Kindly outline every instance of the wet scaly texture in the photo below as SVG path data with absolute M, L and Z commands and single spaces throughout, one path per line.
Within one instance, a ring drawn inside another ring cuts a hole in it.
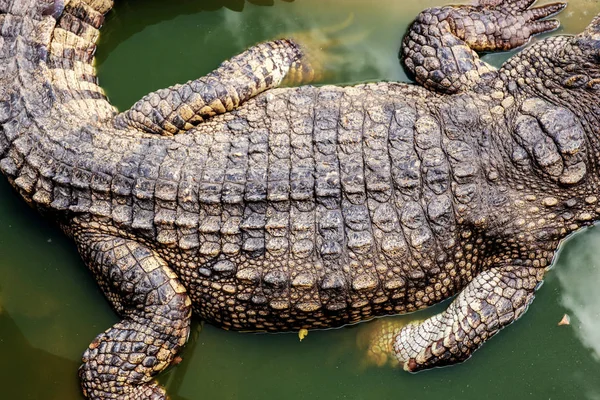
M 2 170 L 26 201 L 55 218 L 78 244 L 81 253 L 123 319 L 104 335 L 90 347 L 84 358 L 83 386 L 90 397 L 152 392 L 160 398 L 164 394 L 152 384 L 137 387 L 166 366 L 185 339 L 190 303 L 200 317 L 231 329 L 281 330 L 335 326 L 383 314 L 408 312 L 428 306 L 464 289 L 447 311 L 418 325 L 410 325 L 398 332 L 393 346 L 398 358 L 411 370 L 464 360 L 485 340 L 524 312 L 561 237 L 595 219 L 595 188 L 587 173 L 594 170 L 597 80 L 596 25 L 574 39 L 561 37 L 544 41 L 511 60 L 503 69 L 466 80 L 447 75 L 457 94 L 450 98 L 416 87 L 392 83 L 320 88 L 274 89 L 288 70 L 304 58 L 301 48 L 289 40 L 259 45 L 214 73 L 213 77 L 152 94 L 119 117 L 97 87 L 91 62 L 98 26 L 110 4 L 102 2 L 22 2 L 2 6 L 4 73 L 2 104 Z M 165 346 L 166 353 L 154 358 L 149 348 L 134 356 L 127 345 L 112 347 L 112 341 L 141 341 L 144 334 Z M 452 18 L 477 20 L 498 8 L 486 4 Z M 556 6 L 530 11 L 540 18 L 561 8 Z M 525 12 L 529 3 L 516 1 L 510 12 Z M 533 62 L 536 72 L 517 70 Z M 138 280 L 124 274 L 138 268 Z M 473 66 L 478 64 L 476 53 L 469 53 Z M 127 374 L 127 359 L 136 373 Z

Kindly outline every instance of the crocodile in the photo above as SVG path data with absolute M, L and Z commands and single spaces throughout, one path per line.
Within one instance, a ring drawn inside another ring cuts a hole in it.
M 414 312 L 456 295 L 446 310 L 426 320 L 387 330 L 380 337 L 405 370 L 416 371 L 465 361 L 487 340 L 526 312 L 563 238 L 599 219 L 600 117 L 600 15 L 578 36 L 550 36 L 525 47 L 533 35 L 557 29 L 560 23 L 549 17 L 565 9 L 565 2 L 533 7 L 534 0 L 478 0 L 477 4 L 430 8 L 418 15 L 405 36 L 400 56 L 418 84 L 383 82 L 340 87 L 308 85 L 318 72 L 310 60 L 310 49 L 289 38 L 261 43 L 230 59 L 205 77 L 151 93 L 122 113 L 111 105 L 98 83 L 94 67 L 94 50 L 104 18 L 113 0 L 0 0 L 0 169 L 21 198 L 60 227 L 76 243 L 78 251 L 121 320 L 95 338 L 84 353 L 79 375 L 86 398 L 163 399 L 168 395 L 153 377 L 171 364 L 188 339 L 192 315 L 225 329 L 245 331 L 291 331 L 336 327 L 386 315 Z M 498 69 L 481 60 L 478 53 L 523 47 Z

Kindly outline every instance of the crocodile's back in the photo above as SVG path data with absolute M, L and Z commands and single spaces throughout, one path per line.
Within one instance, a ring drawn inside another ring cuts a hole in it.
M 270 91 L 233 112 L 204 123 L 195 132 L 177 137 L 187 158 L 162 157 L 152 203 L 146 205 L 134 195 L 134 220 L 142 208 L 150 209 L 146 229 L 164 259 L 175 266 L 190 293 L 197 313 L 203 318 L 232 329 L 280 330 L 341 325 L 378 315 L 413 311 L 444 299 L 468 282 L 478 265 L 477 257 L 466 261 L 453 253 L 456 246 L 477 241 L 470 233 L 460 239 L 452 197 L 459 198 L 459 202 L 477 204 L 477 190 L 465 190 L 474 187 L 479 172 L 464 141 L 449 146 L 462 146 L 462 154 L 454 148 L 455 158 L 448 158 L 443 148 L 448 139 L 416 89 L 394 83 L 352 87 L 308 87 Z M 452 168 L 462 172 L 458 178 L 452 176 Z M 456 263 L 461 263 L 461 272 L 457 273 Z M 139 177 L 133 186 L 140 187 Z

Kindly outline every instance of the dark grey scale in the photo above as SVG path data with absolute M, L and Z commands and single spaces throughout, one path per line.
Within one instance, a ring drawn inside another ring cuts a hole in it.
M 267 112 L 269 116 L 268 123 L 270 132 L 269 139 L 267 183 L 267 200 L 271 202 L 277 202 L 288 201 L 290 193 L 291 150 L 290 146 L 289 125 L 284 113 L 287 109 L 285 99 L 279 97 L 275 97 L 267 103 Z
M 16 72 L 16 62 L 13 58 L 16 53 L 16 38 L 9 36 L 3 36 L 2 46 L 0 46 L 0 59 L 6 60 L 8 59 L 12 59 L 14 60 L 8 63 L 9 64 L 3 63 L 5 68 L 9 69 Z M 10 20 L 3 15 L 1 21 L 2 25 L 0 25 L 3 30 L 6 30 Z M 15 67 L 13 68 L 11 67 L 11 63 Z M 16 18 L 15 16 L 11 18 Z
M 45 207 L 49 206 L 53 200 L 53 185 L 51 180 L 42 176 L 40 176 L 36 183 L 32 198 L 33 201 L 40 206 Z
M 379 277 L 381 294 L 376 297 L 383 299 L 385 295 L 395 301 L 403 297 L 405 287 L 405 273 L 402 268 L 402 264 L 405 263 L 409 255 L 408 248 L 400 224 L 398 213 L 396 208 L 391 202 L 379 203 L 374 200 L 370 199 L 368 204 L 371 211 L 372 229 L 375 240 L 377 244 L 377 257 L 374 257 L 375 269 Z
M 209 204 L 220 204 L 223 185 L 225 177 L 229 151 L 231 146 L 231 139 L 229 134 L 225 132 L 220 132 L 213 135 L 214 141 L 211 146 L 208 154 L 208 158 L 200 180 L 199 191 L 199 202 Z
M 438 114 L 443 121 L 444 130 L 444 138 L 451 140 L 463 139 L 465 136 L 465 130 L 471 131 L 478 137 L 481 123 L 484 118 L 485 109 L 490 107 L 489 103 L 481 104 L 483 108 L 478 107 L 480 104 L 476 104 L 471 94 L 459 94 L 454 97 L 452 103 L 446 103 L 440 102 L 439 106 L 440 110 Z M 486 119 L 491 117 L 488 112 L 485 116 Z
M 329 210 L 324 205 L 318 205 L 316 214 L 317 220 L 317 231 L 318 235 L 315 245 L 317 246 L 320 256 L 327 260 L 337 260 L 342 255 L 345 244 L 344 219 L 340 209 Z
M 224 204 L 223 209 L 221 229 L 220 233 L 222 234 L 221 241 L 221 251 L 227 256 L 232 257 L 240 254 L 242 246 L 242 232 L 240 228 L 244 210 L 244 206 L 240 203 L 234 204 Z
M 3 131 L 7 142 L 11 144 L 15 142 L 19 139 L 22 132 L 27 131 L 30 126 L 26 117 L 26 111 L 20 99 L 19 100 L 15 99 L 15 103 L 11 104 L 11 110 L 14 106 L 14 119 L 12 119 L 3 124 Z M 23 157 L 20 152 L 15 149 L 12 145 L 9 150 L 8 155 L 12 158 L 19 161 L 19 163 L 22 162 Z
M 415 126 L 415 140 L 417 147 L 417 151 L 422 161 L 421 172 L 425 183 L 422 188 L 422 199 L 420 203 L 422 209 L 426 214 L 426 223 L 411 234 L 411 244 L 422 254 L 426 254 L 427 250 L 434 251 L 435 247 L 443 246 L 441 242 L 448 243 L 453 236 L 454 216 L 452 205 L 450 185 L 451 185 L 450 168 L 445 152 L 441 149 L 441 129 L 438 121 L 432 116 L 426 115 L 417 119 Z M 437 267 L 433 266 L 431 268 L 437 271 Z
M 81 37 L 86 38 L 94 43 L 96 41 L 98 34 L 98 30 L 93 26 L 87 22 L 82 20 L 71 14 L 64 14 L 59 20 L 57 24 L 60 27 Z
M 368 208 L 366 202 L 362 204 L 353 204 L 344 199 L 341 204 L 342 208 L 342 213 L 345 225 L 347 245 L 351 252 L 356 255 L 364 255 L 370 253 L 373 245 L 373 236 L 371 230 L 371 221 Z
M 77 162 L 72 170 L 71 185 L 73 189 L 73 201 L 71 205 L 70 210 L 74 212 L 88 212 L 91 206 L 91 193 L 90 186 L 92 177 L 92 173 L 90 171 L 92 162 L 90 158 L 77 157 Z
M 133 197 L 132 195 L 135 183 L 134 177 L 137 173 L 141 157 L 130 149 L 123 153 L 123 157 L 113 173 L 114 177 L 111 183 L 112 205 L 112 218 L 118 225 L 131 226 L 133 219 Z
M 360 203 L 356 202 L 355 206 L 351 207 L 344 206 L 344 214 L 348 231 L 348 247 L 355 254 L 365 255 L 372 253 L 373 241 L 373 231 L 370 205 L 377 207 L 378 204 L 393 202 L 393 193 L 390 158 L 388 150 L 388 134 L 393 108 L 380 105 L 379 99 L 374 97 L 367 97 L 365 103 L 369 105 L 366 114 L 363 126 L 363 153 L 367 199 Z
M 262 278 L 262 293 L 268 300 L 268 307 L 275 312 L 287 312 L 291 306 L 289 299 L 290 291 L 290 273 L 287 265 L 280 263 L 270 265 L 270 257 L 266 257 L 265 264 L 265 272 Z
M 50 83 L 45 77 L 34 72 L 39 60 L 29 61 L 24 61 L 19 59 L 19 78 L 31 83 L 31 88 L 28 92 L 28 95 L 23 97 L 23 101 L 29 115 L 35 118 L 43 118 L 49 115 L 55 100 L 55 95 Z
M 308 202 L 314 199 L 315 176 L 314 176 L 315 164 L 312 131 L 312 124 L 309 118 L 312 118 L 312 106 L 302 107 L 298 106 L 301 99 L 306 99 L 307 95 L 299 95 L 294 91 L 287 95 L 287 112 L 285 115 L 289 126 L 290 156 L 290 162 L 291 166 L 289 179 L 290 189 L 290 199 L 301 202 Z
M 53 209 L 63 211 L 69 209 L 73 197 L 71 187 L 68 185 L 54 183 L 53 187 L 52 200 L 49 206 Z
M 323 87 L 318 93 L 316 102 L 318 106 L 315 110 L 314 120 L 315 122 L 313 135 L 314 145 L 316 183 L 315 181 L 316 199 L 317 203 L 328 209 L 339 209 L 339 204 L 341 192 L 339 160 L 337 154 L 337 144 L 338 124 L 340 108 L 340 102 L 343 95 L 343 89 L 332 87 Z
M 289 215 L 289 237 L 291 249 L 288 264 L 294 265 L 290 272 L 291 285 L 290 292 L 290 297 L 298 310 L 302 313 L 312 311 L 321 307 L 320 300 L 318 296 L 317 286 L 319 279 L 319 272 L 315 267 L 314 260 L 318 257 L 315 248 L 316 222 L 314 208 L 314 203 L 309 202 L 292 202 Z
M 331 89 L 327 87 L 319 92 L 317 99 L 318 109 L 315 109 L 314 148 L 316 183 L 315 181 L 316 192 L 318 231 L 317 245 L 321 256 L 328 260 L 336 260 L 342 255 L 345 244 L 343 218 L 340 210 L 341 190 L 339 161 L 336 154 L 337 142 L 337 122 L 339 118 L 339 105 L 343 92 L 338 89 Z M 338 268 L 333 266 L 334 270 Z
M 221 241 L 219 235 L 222 223 L 221 214 L 222 210 L 221 199 L 227 164 L 227 155 L 230 149 L 230 145 L 228 141 L 229 137 L 225 132 L 221 132 L 213 136 L 214 141 L 211 143 L 203 169 L 199 181 L 198 191 L 199 213 L 198 231 L 199 235 L 198 238 L 200 245 L 198 252 L 203 259 L 209 260 L 217 256 L 221 251 Z
M 54 209 L 63 210 L 69 209 L 73 201 L 74 197 L 72 194 L 72 188 L 71 183 L 73 175 L 73 167 L 63 162 L 57 162 L 53 178 L 54 184 L 54 199 L 51 205 Z M 54 153 L 54 157 L 58 160 L 62 159 L 66 160 L 74 154 L 61 147 L 56 147 Z
M 138 176 L 135 180 L 132 191 L 133 197 L 133 213 L 132 228 L 140 229 L 153 236 L 156 235 L 154 222 L 155 212 L 155 190 L 161 164 L 167 154 L 165 149 L 151 141 L 147 148 L 139 148 L 138 151 L 143 149 L 148 153 L 144 154 L 139 154 L 135 155 L 142 158 L 138 166 Z
M 320 299 L 325 308 L 326 312 L 344 314 L 349 306 L 349 299 L 346 295 L 349 290 L 346 279 L 341 271 L 323 271 L 321 280 L 318 284 Z
M 237 267 L 237 271 L 235 275 L 237 286 L 236 300 L 242 304 L 251 301 L 255 302 L 254 296 L 255 290 L 261 282 L 261 273 L 257 266 L 241 261 Z
M 98 215 L 104 217 L 110 217 L 112 214 L 112 196 L 111 189 L 113 176 L 99 171 L 94 171 L 92 174 L 90 186 L 92 195 L 92 200 L 90 208 L 90 212 L 95 215 Z
M 415 126 L 415 142 L 417 153 L 422 162 L 421 169 L 421 173 L 425 184 L 422 189 L 428 188 L 436 194 L 441 194 L 448 190 L 449 184 L 449 167 L 443 151 L 441 149 L 441 130 L 438 121 L 433 117 L 429 115 L 425 115 L 417 119 Z
M 284 202 L 269 202 L 266 211 L 265 236 L 265 248 L 266 252 L 263 260 L 265 274 L 263 277 L 263 289 L 266 296 L 271 300 L 269 304 L 271 309 L 281 311 L 290 309 L 290 276 L 291 274 L 289 262 L 290 256 L 290 243 L 289 239 L 290 221 L 290 202 L 282 201 Z
M 221 241 L 220 234 L 222 223 L 222 204 L 205 204 L 201 204 L 201 216 L 198 227 L 200 246 L 198 251 L 200 256 L 209 260 L 218 256 L 221 252 Z
M 449 140 L 445 142 L 445 148 L 451 168 L 453 181 L 460 185 L 465 185 L 474 184 L 480 172 L 479 168 L 480 168 L 479 162 L 474 162 L 477 158 L 477 154 L 470 143 L 469 143 L 465 139 L 461 140 Z
M 186 250 L 197 249 L 200 245 L 198 227 L 200 216 L 200 205 L 198 201 L 198 185 L 197 180 L 201 175 L 208 157 L 208 146 L 204 146 L 205 143 L 209 143 L 210 139 L 208 135 L 197 135 L 194 142 L 202 141 L 201 145 L 193 145 L 188 148 L 188 157 L 184 165 L 181 169 L 181 179 L 178 186 L 177 193 L 177 214 L 176 223 L 180 248 Z M 188 140 L 183 137 L 191 138 L 191 135 L 178 135 L 175 140 Z
M 265 231 L 267 204 L 264 202 L 252 202 L 245 205 L 244 212 L 240 225 L 240 229 L 242 230 L 242 249 L 247 256 L 251 258 L 263 255 L 265 251 Z
M 450 192 L 439 195 L 434 195 L 429 198 L 427 206 L 427 214 L 430 228 L 437 240 L 439 246 L 441 246 L 443 250 L 449 250 L 455 246 L 456 226 L 455 215 L 454 211 L 452 194 Z
M 392 168 L 392 175 L 395 191 L 395 197 L 398 201 L 403 198 L 418 199 L 420 195 L 422 182 L 421 171 L 421 161 L 415 149 L 415 125 L 417 116 L 415 110 L 410 107 L 401 104 L 394 112 L 394 118 L 391 122 L 388 137 L 390 145 L 389 150 Z
M 191 250 L 200 247 L 198 231 L 199 215 L 199 205 L 197 201 L 197 186 L 193 179 L 186 179 L 182 177 L 182 180 L 179 182 L 177 196 L 177 206 L 175 223 L 177 228 L 178 242 L 179 247 L 184 250 Z M 186 168 L 191 167 L 188 161 Z
M 380 98 L 368 96 L 364 102 L 367 104 L 365 121 L 363 127 L 364 131 L 363 136 L 363 148 L 365 163 L 365 178 L 367 190 L 369 197 L 381 202 L 390 201 L 392 194 L 391 170 L 390 159 L 388 152 L 388 136 L 390 124 L 393 117 L 393 106 L 389 104 L 385 105 Z
M 55 171 L 55 159 L 48 154 L 47 153 L 44 148 L 44 144 L 38 141 L 32 148 L 28 155 L 24 158 L 29 165 L 38 170 L 40 175 L 45 178 L 49 179 L 53 178 Z
M 259 129 L 252 132 L 248 135 L 250 141 L 248 148 L 248 165 L 245 189 L 244 200 L 248 202 L 266 201 L 267 191 L 267 185 L 268 151 L 268 140 L 269 135 L 267 130 L 263 129 Z
M 154 222 L 157 229 L 157 241 L 162 244 L 169 245 L 173 245 L 177 244 L 179 240 L 176 228 L 178 183 L 181 179 L 181 170 L 187 158 L 187 151 L 183 148 L 176 145 L 167 150 L 167 155 L 163 161 L 159 169 L 159 175 L 155 187 L 155 215 Z
M 23 135 L 15 139 L 12 143 L 12 149 L 14 149 L 14 153 L 21 159 L 25 159 L 28 155 L 32 149 L 34 145 L 34 138 L 30 135 Z M 12 126 L 5 130 L 10 134 L 13 130 Z M 26 129 L 28 126 L 19 126 L 18 129 Z M 16 136 L 17 132 L 14 132 Z
M 432 233 L 428 225 L 427 220 L 426 213 L 420 202 L 408 201 L 402 206 L 400 213 L 400 219 L 403 232 L 410 250 L 411 258 L 411 262 L 403 264 L 406 275 L 409 279 L 418 281 L 424 277 L 424 272 L 422 267 L 419 263 L 422 254 L 427 254 L 433 245 L 433 240 Z
M 354 204 L 361 204 L 366 201 L 365 170 L 363 154 L 363 127 L 365 116 L 362 102 L 360 97 L 360 93 L 352 88 L 347 88 L 340 102 L 340 119 L 338 129 L 338 154 L 340 166 L 340 182 L 343 194 L 348 201 Z
M 520 115 L 516 121 L 515 130 L 517 142 L 527 153 L 527 158 L 531 157 L 542 169 L 545 172 L 551 176 L 558 178 L 564 169 L 564 165 L 557 148 L 552 139 L 545 134 L 539 125 L 537 119 L 531 116 L 525 115 Z
M 97 11 L 93 8 L 87 4 L 83 2 L 70 2 L 65 5 L 64 13 L 70 14 L 78 18 L 84 22 L 93 26 L 98 27 L 101 25 L 104 20 L 104 14 Z
M 244 120 L 239 120 L 229 121 L 228 126 L 232 132 L 232 142 L 228 158 L 224 180 L 222 195 L 222 202 L 226 204 L 239 204 L 243 202 L 245 185 L 248 168 L 248 162 L 249 140 L 247 136 L 249 129 L 248 123 Z
M 288 242 L 290 223 L 290 202 L 269 202 L 266 211 L 265 240 L 266 249 L 269 255 L 283 263 L 287 262 L 287 258 L 289 246 L 289 240 Z

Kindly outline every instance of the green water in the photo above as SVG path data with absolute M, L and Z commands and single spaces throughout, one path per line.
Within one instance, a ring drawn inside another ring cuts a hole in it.
M 296 334 L 239 334 L 196 323 L 191 341 L 183 353 L 183 362 L 160 376 L 173 399 L 530 399 L 600 399 L 600 229 L 590 229 L 569 240 L 527 314 L 484 346 L 472 359 L 462 365 L 411 375 L 395 369 L 369 366 L 356 340 L 371 324 L 311 333 L 301 344 Z M 340 41 L 327 73 L 327 82 L 342 83 L 376 80 L 406 80 L 396 58 L 398 45 L 409 21 L 423 8 L 441 2 L 428 0 L 415 1 L 389 0 L 374 3 L 364 0 L 298 0 L 294 2 L 259 0 L 244 4 L 242 0 L 216 1 L 152 1 L 121 1 L 107 19 L 97 54 L 100 80 L 114 104 L 123 110 L 149 91 L 204 75 L 225 59 L 255 43 L 291 32 L 313 30 L 316 38 L 323 29 L 350 21 L 346 28 L 332 35 Z M 76 373 L 81 353 L 97 334 L 118 320 L 77 255 L 73 244 L 19 200 L 4 179 L 0 181 L 0 399 L 81 399 Z M 600 9 L 598 0 L 574 0 L 562 17 L 565 32 L 579 32 Z M 571 326 L 556 326 L 566 312 L 571 316 Z M 399 319 L 423 318 L 437 310 L 429 310 Z M 507 55 L 487 56 L 490 62 L 499 63 Z

